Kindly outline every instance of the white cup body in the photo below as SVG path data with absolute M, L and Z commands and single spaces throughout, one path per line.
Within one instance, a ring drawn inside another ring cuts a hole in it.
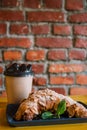
M 5 82 L 7 94 L 7 98 L 8 104 L 11 104 L 18 103 L 27 98 L 28 98 L 29 94 L 29 92 L 30 94 L 32 90 L 32 86 L 33 76 L 31 75 L 26 75 L 28 76 L 21 77 L 7 76 L 5 76 Z

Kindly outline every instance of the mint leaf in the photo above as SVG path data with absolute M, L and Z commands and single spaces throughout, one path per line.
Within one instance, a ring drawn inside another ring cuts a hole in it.
M 45 111 L 47 112 L 43 112 L 41 116 L 43 120 L 44 119 L 48 119 L 53 117 L 53 114 L 49 111 Z
M 57 115 L 60 119 L 60 115 L 62 115 L 66 110 L 66 102 L 67 101 L 63 100 L 58 104 L 57 111 Z

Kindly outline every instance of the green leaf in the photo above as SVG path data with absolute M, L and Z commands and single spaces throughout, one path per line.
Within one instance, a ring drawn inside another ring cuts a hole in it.
M 49 111 L 45 111 L 47 112 L 43 112 L 41 116 L 43 120 L 44 119 L 48 119 L 53 117 L 53 114 Z
M 66 110 L 66 102 L 67 101 L 63 100 L 58 104 L 57 111 L 57 115 L 60 119 L 60 115 L 62 115 Z

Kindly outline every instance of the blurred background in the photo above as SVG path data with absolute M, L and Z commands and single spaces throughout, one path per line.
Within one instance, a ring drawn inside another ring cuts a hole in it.
M 6 65 L 13 62 L 28 63 L 32 64 L 32 68 L 34 72 L 33 89 L 49 88 L 65 95 L 87 95 L 87 0 L 0 0 L 0 96 L 6 96 L 6 91 L 4 82 L 4 75 L 3 73 Z

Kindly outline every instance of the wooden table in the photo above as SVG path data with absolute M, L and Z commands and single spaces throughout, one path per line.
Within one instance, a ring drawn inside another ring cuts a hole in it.
M 5 98 L 1 98 L 0 96 L 0 130 L 15 130 L 13 129 L 18 130 L 83 130 L 81 129 L 86 130 L 87 130 L 87 123 L 75 124 L 71 124 L 57 125 L 43 126 L 33 126 L 19 127 L 12 127 L 8 125 L 6 118 L 6 113 L 7 99 Z M 72 98 L 78 101 L 81 101 L 87 104 L 87 95 L 83 95 L 85 96 L 73 96 Z

